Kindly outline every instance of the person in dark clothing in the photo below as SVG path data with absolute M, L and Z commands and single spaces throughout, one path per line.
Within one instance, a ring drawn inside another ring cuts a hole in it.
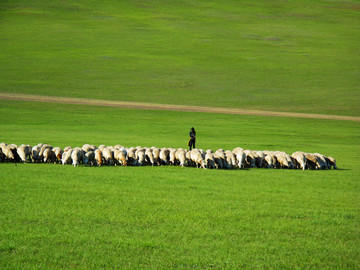
M 192 150 L 192 148 L 195 148 L 196 137 L 196 133 L 194 128 L 192 127 L 190 130 L 189 137 L 190 135 L 189 143 L 188 141 L 189 150 Z

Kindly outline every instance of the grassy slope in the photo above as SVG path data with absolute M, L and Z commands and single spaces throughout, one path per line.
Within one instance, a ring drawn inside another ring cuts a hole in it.
M 153 1 L 149 3 L 141 1 L 102 1 L 9 1 L 0 8 L 0 91 L 151 102 L 178 104 L 201 105 L 352 115 L 359 115 L 359 34 L 359 1 L 240 1 L 228 1 L 224 4 L 217 1 Z
M 0 164 L 0 262 L 1 268 L 100 268 L 190 268 L 195 267 L 246 268 L 357 268 L 359 255 L 359 172 L 359 124 L 352 122 L 209 114 L 127 110 L 123 109 L 36 103 L 0 101 L 0 141 L 35 144 L 41 141 L 63 146 L 67 145 L 78 146 L 84 143 L 159 146 L 185 146 L 189 126 L 194 125 L 198 132 L 199 147 L 205 148 L 232 148 L 239 145 L 253 149 L 285 150 L 289 152 L 300 150 L 322 153 L 335 156 L 342 170 L 320 171 L 268 170 L 264 169 L 224 171 L 171 167 L 120 168 L 116 167 L 90 168 L 40 164 Z

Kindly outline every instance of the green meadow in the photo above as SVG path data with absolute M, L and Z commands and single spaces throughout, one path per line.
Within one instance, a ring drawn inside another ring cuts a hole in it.
M 0 100 L 0 142 L 34 145 L 41 142 L 59 146 L 81 146 L 86 143 L 112 145 L 186 148 L 190 126 L 197 130 L 197 147 L 204 149 L 232 149 L 240 145 L 243 149 L 317 152 L 336 158 L 339 170 L 312 171 L 264 169 L 208 170 L 168 166 L 156 167 L 77 167 L 48 164 L 0 164 L 0 269 L 248 269 L 358 269 L 360 262 L 360 189 L 359 179 L 360 127 L 358 122 L 329 120 L 126 109 L 103 107 Z M 360 116 L 360 34 L 360 1 L 305 0 L 301 1 L 190 1 L 186 0 L 128 1 L 69 1 L 16 0 L 0 2 L 0 92 L 173 104 Z
M 198 133 L 198 146 L 204 149 L 231 149 L 237 146 L 251 149 L 319 152 L 336 157 L 339 170 L 313 171 L 264 169 L 208 170 L 167 166 L 157 167 L 77 167 L 48 164 L 1 164 L 0 185 L 0 264 L 2 269 L 65 268 L 89 269 L 110 268 L 130 269 L 245 268 L 249 269 L 280 268 L 302 269 L 307 268 L 354 269 L 358 267 L 360 251 L 360 229 L 359 140 L 359 124 L 355 122 L 179 112 L 151 111 L 13 101 L 0 101 L 0 142 L 35 144 L 45 142 L 61 146 L 80 146 L 85 143 L 132 146 L 186 147 L 189 126 L 194 125 Z
M 0 70 L 1 92 L 12 92 L 33 94 L 161 103 L 229 107 L 268 110 L 349 115 L 360 115 L 359 107 L 360 61 L 359 9 L 360 5 L 358 1 L 305 0 L 301 1 L 163 1 L 96 1 L 92 0 L 64 1 L 2 1 L 0 9 Z

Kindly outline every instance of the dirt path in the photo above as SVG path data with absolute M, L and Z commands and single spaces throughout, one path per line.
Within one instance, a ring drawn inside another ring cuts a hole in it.
M 191 112 L 201 112 L 212 113 L 231 114 L 254 115 L 265 116 L 288 117 L 302 118 L 325 119 L 337 120 L 360 121 L 360 117 L 351 116 L 331 115 L 284 112 L 279 112 L 256 110 L 252 110 L 233 108 L 206 107 L 202 106 L 175 105 L 163 104 L 118 101 L 77 98 L 61 97 L 45 96 L 10 93 L 0 93 L 0 99 L 11 100 L 18 100 L 40 102 L 53 103 L 76 104 L 97 106 L 118 107 L 139 109 L 154 110 L 182 111 Z

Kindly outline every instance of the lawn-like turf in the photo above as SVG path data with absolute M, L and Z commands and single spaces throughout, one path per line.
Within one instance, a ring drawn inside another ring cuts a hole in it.
M 9 101 L 0 101 L 0 141 L 19 144 L 45 142 L 61 146 L 80 146 L 85 143 L 113 145 L 118 143 L 128 146 L 152 146 L 185 147 L 190 126 L 197 128 L 199 148 L 231 148 L 238 146 L 251 149 L 319 152 L 336 157 L 340 170 L 316 171 L 258 169 L 240 170 L 208 170 L 174 167 L 75 167 L 50 164 L 0 164 L 0 265 L 2 269 L 37 268 L 45 269 L 64 268 L 149 268 L 158 269 L 181 268 L 291 268 L 357 269 L 359 262 L 360 251 L 359 174 L 359 124 L 355 122 L 176 112 L 129 110 L 125 109 Z
M 166 1 L 90 1 L 86 0 L 70 1 L 38 1 L 18 0 L 2 2 L 0 9 L 0 91 L 62 96 L 81 97 L 162 103 L 248 108 L 272 110 L 352 115 L 360 115 L 359 106 L 360 98 L 359 94 L 360 38 L 359 32 L 360 16 L 359 1 L 326 1 L 322 0 L 286 1 Z

